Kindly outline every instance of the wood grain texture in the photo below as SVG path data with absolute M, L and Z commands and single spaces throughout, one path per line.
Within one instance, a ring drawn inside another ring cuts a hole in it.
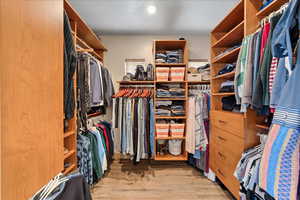
M 173 163 L 152 161 L 150 166 L 148 161 L 144 161 L 138 165 L 134 165 L 129 161 L 115 161 L 112 166 L 108 175 L 92 189 L 93 200 L 132 200 L 136 199 L 149 200 L 167 200 L 165 199 L 179 200 L 229 200 L 233 198 L 217 184 L 210 181 L 206 178 L 202 176 L 200 172 L 184 163 L 179 162 Z
M 0 81 L 1 92 L 0 96 L 1 102 L 1 200 L 26 200 L 63 169 L 63 54 L 63 0 L 44 1 L 12 0 L 0 0 L 0 44 L 1 74 Z

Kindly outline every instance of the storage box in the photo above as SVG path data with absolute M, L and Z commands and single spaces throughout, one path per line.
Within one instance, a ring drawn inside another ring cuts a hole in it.
M 156 80 L 159 81 L 168 81 L 169 77 L 169 72 L 171 70 L 167 67 L 157 67 L 156 70 Z
M 156 124 L 156 134 L 157 138 L 161 138 L 168 137 L 169 135 L 169 129 L 170 125 L 168 124 Z
M 188 74 L 187 77 L 188 81 L 201 81 L 202 80 L 202 76 L 199 72 L 199 74 Z
M 184 135 L 185 124 L 170 124 L 170 133 L 171 137 L 183 137 Z
M 173 81 L 184 81 L 185 69 L 184 67 L 172 67 L 170 70 L 170 80 Z

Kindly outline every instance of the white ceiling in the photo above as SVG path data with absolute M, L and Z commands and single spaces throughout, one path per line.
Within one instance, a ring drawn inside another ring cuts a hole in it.
M 207 34 L 230 10 L 240 0 L 70 0 L 71 3 L 89 25 L 99 34 L 182 34 Z M 155 5 L 157 9 L 156 13 L 152 15 L 148 14 L 147 9 L 148 5 Z

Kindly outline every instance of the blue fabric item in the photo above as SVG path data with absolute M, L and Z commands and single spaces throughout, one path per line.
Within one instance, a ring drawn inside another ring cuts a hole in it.
M 121 153 L 125 155 L 126 154 L 127 140 L 127 130 L 126 132 L 127 128 L 126 115 L 127 112 L 126 111 L 127 107 L 126 107 L 128 99 L 124 98 L 123 100 L 122 109 L 123 112 L 122 117 L 122 124 L 124 124 L 120 127 L 122 127 L 121 134 L 121 142 L 122 140 L 121 145 L 122 143 L 121 149 Z
M 154 115 L 154 108 L 153 101 L 152 99 L 149 101 L 150 105 L 150 146 L 151 152 L 153 156 L 155 155 L 154 148 L 155 134 L 155 130 Z
M 281 94 L 282 90 L 288 79 L 288 72 L 285 66 L 285 58 L 280 58 L 279 61 L 277 69 L 276 74 L 273 85 L 270 100 L 270 107 L 275 108 L 277 107 Z
M 201 151 L 198 149 L 196 149 L 194 155 L 192 156 L 196 159 L 200 159 L 201 157 Z
M 253 66 L 253 72 L 252 89 L 253 87 L 252 92 L 252 97 L 254 97 L 256 82 L 259 70 L 260 58 L 260 53 L 261 45 L 260 47 L 261 42 L 262 32 L 261 30 L 258 34 L 257 39 L 255 50 L 255 54 Z

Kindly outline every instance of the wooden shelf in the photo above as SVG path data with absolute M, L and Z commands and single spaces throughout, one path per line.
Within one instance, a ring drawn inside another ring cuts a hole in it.
M 68 167 L 69 168 L 64 169 L 63 174 L 65 174 L 65 175 L 73 171 L 76 167 L 76 166 L 77 165 L 73 164 Z
M 212 32 L 214 33 L 217 32 L 228 32 L 237 25 L 241 23 L 243 21 L 244 15 L 244 0 L 240 0 L 239 2 L 229 13 L 213 30 Z
M 90 114 L 86 115 L 90 118 L 90 117 L 94 117 L 102 115 L 102 113 L 101 112 L 97 112 L 95 113 Z
M 169 140 L 180 139 L 184 140 L 187 138 L 183 137 L 162 137 L 164 138 L 155 137 L 155 140 Z
M 256 17 L 261 19 L 267 16 L 272 12 L 278 10 L 283 4 L 288 2 L 290 0 L 275 0 L 272 2 L 267 6 L 261 10 L 256 14 Z
M 99 50 L 107 51 L 107 50 L 104 46 L 100 40 L 93 31 L 87 24 L 80 16 L 78 13 L 71 5 L 67 0 L 64 0 L 64 7 L 71 22 L 75 22 L 76 23 L 78 27 L 77 32 L 78 30 L 78 36 L 82 39 L 90 46 L 94 49 Z
M 184 116 L 155 116 L 156 119 L 185 119 L 188 117 Z
M 269 130 L 269 127 L 267 125 L 261 124 L 256 124 L 256 127 L 260 129 Z
M 164 155 L 158 155 L 158 153 L 155 157 L 155 160 L 162 161 L 186 161 L 187 159 L 187 155 L 184 155 L 174 156 L 170 154 Z
M 160 66 L 177 67 L 182 67 L 186 66 L 186 63 L 155 63 L 155 65 L 159 67 Z
M 70 150 L 69 152 L 64 154 L 64 159 L 66 159 L 70 157 L 74 154 L 75 154 L 75 150 Z
M 226 47 L 234 45 L 242 41 L 242 40 L 244 36 L 244 21 L 243 21 L 239 24 L 229 32 L 226 34 L 211 46 L 214 48 L 215 47 Z
M 232 72 L 231 72 L 221 75 L 216 76 L 212 78 L 213 80 L 217 79 L 226 78 L 231 78 L 235 76 L 235 71 L 234 71 Z
M 64 133 L 64 138 L 66 138 L 70 136 L 75 135 L 76 130 L 71 130 Z
M 159 84 L 160 83 L 171 83 L 169 84 L 174 83 L 185 83 L 188 81 L 183 81 L 185 80 L 181 81 L 156 81 L 154 82 Z
M 154 84 L 154 81 L 117 81 L 117 83 L 122 84 L 137 84 L 135 85 L 142 84 Z
M 212 93 L 213 96 L 226 96 L 235 95 L 235 93 L 234 92 L 230 92 L 228 93 Z
M 186 40 L 156 40 L 154 41 L 156 48 L 160 49 L 162 48 L 166 50 L 173 49 L 173 50 L 176 49 L 183 48 L 181 49 L 185 48 L 186 44 Z
M 210 84 L 210 81 L 188 81 L 188 84 Z
M 175 100 L 173 101 L 177 100 L 180 101 L 178 100 L 183 100 L 183 101 L 187 99 L 185 97 L 179 98 L 166 98 L 156 97 L 157 102 L 158 101 L 163 100 Z
M 231 51 L 225 54 L 218 58 L 214 58 L 212 63 L 225 63 L 232 62 L 236 61 L 240 50 L 240 46 L 239 48 L 234 49 Z

